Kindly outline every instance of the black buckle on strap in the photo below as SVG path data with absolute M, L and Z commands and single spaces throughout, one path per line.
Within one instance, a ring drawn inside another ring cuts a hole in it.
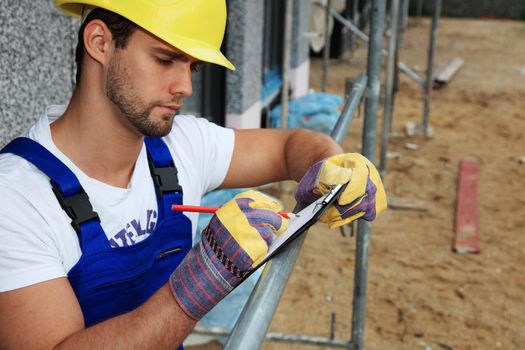
M 77 233 L 80 233 L 81 229 L 80 226 L 81 224 L 91 220 L 99 220 L 99 216 L 93 209 L 88 196 L 82 187 L 80 193 L 64 198 L 61 192 L 57 186 L 54 184 L 52 189 L 60 204 L 62 208 L 67 214 L 71 219 L 71 224 Z
M 168 193 L 176 192 L 177 193 L 182 193 L 182 188 L 179 184 L 178 179 L 178 173 L 177 168 L 173 166 L 163 167 L 155 167 L 151 159 L 148 154 L 148 159 L 151 173 L 155 186 L 156 191 L 158 196 L 162 198 L 163 194 Z

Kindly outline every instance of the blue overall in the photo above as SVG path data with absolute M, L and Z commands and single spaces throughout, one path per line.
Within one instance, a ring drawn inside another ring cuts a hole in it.
M 102 228 L 97 214 L 93 210 L 87 195 L 71 170 L 45 148 L 33 140 L 26 138 L 17 138 L 2 149 L 0 153 L 13 153 L 29 161 L 49 177 L 55 194 L 61 205 L 72 220 L 72 225 L 77 232 L 82 253 L 79 261 L 67 274 L 82 309 L 86 327 L 134 309 L 141 305 L 168 281 L 170 275 L 190 249 L 192 241 L 190 220 L 182 214 L 171 211 L 171 204 L 182 204 L 182 189 L 178 184 L 177 171 L 167 146 L 160 138 L 146 138 L 145 142 L 153 180 L 157 194 L 158 212 L 158 220 L 154 231 L 143 241 L 126 247 L 112 248 Z

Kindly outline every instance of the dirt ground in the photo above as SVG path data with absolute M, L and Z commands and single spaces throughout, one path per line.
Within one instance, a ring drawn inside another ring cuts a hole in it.
M 388 195 L 422 204 L 427 210 L 409 210 L 389 209 L 373 224 L 370 251 L 365 339 L 365 349 L 525 349 L 525 278 L 522 269 L 525 264 L 525 165 L 518 160 L 525 155 L 525 23 L 499 20 L 466 20 L 442 18 L 439 33 L 435 66 L 459 56 L 466 62 L 458 75 L 448 84 L 433 93 L 430 118 L 435 137 L 427 139 L 420 136 L 391 138 L 388 151 L 401 153 L 399 159 L 389 159 L 385 183 Z M 355 238 L 345 237 L 318 224 L 310 231 L 269 331 L 329 337 L 331 316 L 335 314 L 335 338 L 350 339 L 351 306 L 353 289 Z M 478 205 L 480 222 L 481 253 L 460 255 L 452 251 L 457 183 L 460 159 L 468 156 L 477 158 L 480 164 Z M 422 90 L 411 80 L 402 74 L 395 106 L 393 132 L 402 135 L 406 122 L 422 123 Z M 430 22 L 424 18 L 421 22 L 410 21 L 401 46 L 400 60 L 424 77 Z M 345 77 L 355 78 L 366 65 L 366 46 L 362 45 L 355 53 L 341 60 L 333 60 L 329 68 L 329 93 L 343 95 Z M 344 146 L 346 151 L 360 150 L 362 114 L 361 118 L 354 120 Z M 299 349 L 326 349 L 322 347 L 266 342 L 262 348 L 266 350 Z M 311 66 L 311 87 L 320 90 L 322 60 L 314 59 Z M 281 197 L 288 206 L 293 207 L 291 196 L 286 194 Z M 405 149 L 406 142 L 418 145 L 418 150 Z

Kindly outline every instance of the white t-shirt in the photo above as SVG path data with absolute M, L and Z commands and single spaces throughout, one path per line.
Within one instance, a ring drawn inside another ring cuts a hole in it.
M 10 154 L 0 154 L 0 292 L 19 288 L 55 278 L 67 276 L 68 271 L 76 264 L 82 254 L 77 235 L 71 225 L 71 220 L 61 208 L 50 186 L 49 178 L 23 158 Z M 43 145 L 72 170 L 89 196 L 93 208 L 98 214 L 108 239 L 114 247 L 134 244 L 146 238 L 156 224 L 157 214 L 157 202 L 148 164 L 145 146 L 141 150 L 128 188 L 119 188 L 111 186 L 89 177 L 85 174 L 52 143 L 49 124 L 64 113 L 65 106 L 49 106 L 25 135 Z M 164 139 L 169 148 L 178 171 L 179 183 L 184 189 L 183 204 L 199 205 L 202 195 L 218 187 L 223 182 L 231 161 L 234 142 L 233 130 L 217 126 L 202 118 L 179 115 L 175 117 L 172 131 Z M 194 237 L 198 217 L 197 213 L 184 213 L 192 220 L 192 233 Z

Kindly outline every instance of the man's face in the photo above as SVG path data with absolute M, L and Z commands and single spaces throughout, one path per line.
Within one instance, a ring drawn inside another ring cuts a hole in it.
M 173 47 L 138 28 L 130 37 L 125 49 L 115 49 L 106 71 L 106 95 L 120 111 L 122 115 L 137 131 L 146 136 L 160 137 L 168 134 L 171 130 L 174 117 L 182 106 L 183 98 L 192 95 L 191 72 L 200 62 L 184 54 Z

